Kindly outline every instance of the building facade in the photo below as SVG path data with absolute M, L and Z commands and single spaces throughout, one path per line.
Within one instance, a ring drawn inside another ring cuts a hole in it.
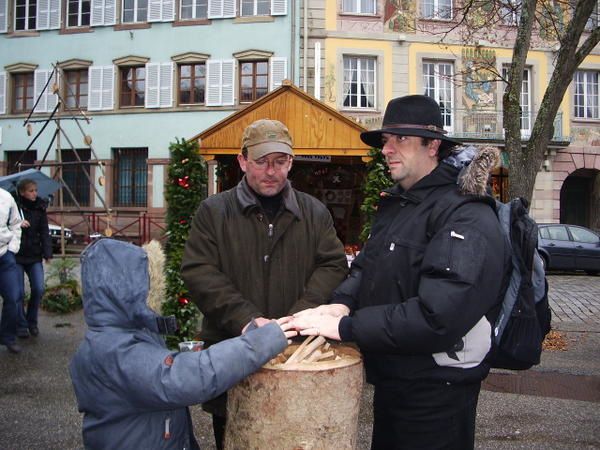
M 69 189 L 63 189 L 62 200 L 55 197 L 49 210 L 51 220 L 62 221 L 82 234 L 110 229 L 136 239 L 159 234 L 165 212 L 164 186 L 169 155 L 169 144 L 177 138 L 188 138 L 277 88 L 284 79 L 297 79 L 299 4 L 294 0 L 22 0 L 0 0 L 0 176 L 42 162 L 42 170 L 50 175 L 59 170 Z
M 344 114 L 353 117 L 367 128 L 379 127 L 387 102 L 394 97 L 418 93 L 432 96 L 440 103 L 446 129 L 450 135 L 467 143 L 490 144 L 503 148 L 502 103 L 507 71 L 510 64 L 519 15 L 518 1 L 497 8 L 495 24 L 487 24 L 478 30 L 480 38 L 473 37 L 465 27 L 456 27 L 459 3 L 447 0 L 307 0 L 302 10 L 300 65 L 301 84 L 307 91 Z M 600 71 L 600 52 L 596 48 L 583 62 L 563 100 L 554 124 L 554 134 L 536 181 L 531 208 L 533 216 L 540 222 L 575 223 L 600 229 L 600 119 L 598 103 L 598 78 Z M 524 70 L 521 92 L 521 130 L 523 141 L 529 138 L 538 109 L 553 71 L 557 46 L 539 30 L 534 35 Z M 500 198 L 506 200 L 507 177 L 511 174 L 504 154 L 503 163 L 494 173 L 494 192 Z M 589 31 L 598 26 L 597 9 L 586 26 Z

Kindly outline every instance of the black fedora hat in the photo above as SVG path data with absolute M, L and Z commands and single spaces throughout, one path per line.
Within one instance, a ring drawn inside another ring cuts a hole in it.
M 410 95 L 393 99 L 387 105 L 383 120 L 382 128 L 361 133 L 361 140 L 366 144 L 376 148 L 383 148 L 382 137 L 383 133 L 405 136 L 417 136 L 441 140 L 440 150 L 444 150 L 462 143 L 446 136 L 446 132 L 443 128 L 442 116 L 439 105 L 433 98 L 423 95 Z

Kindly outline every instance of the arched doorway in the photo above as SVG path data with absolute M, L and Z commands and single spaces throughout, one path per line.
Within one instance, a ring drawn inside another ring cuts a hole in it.
M 560 221 L 561 223 L 578 225 L 594 229 L 600 228 L 600 171 L 593 169 L 578 169 L 570 174 L 564 182 L 561 188 L 560 199 Z

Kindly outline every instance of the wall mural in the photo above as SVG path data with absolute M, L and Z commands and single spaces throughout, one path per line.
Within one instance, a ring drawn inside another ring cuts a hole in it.
M 415 6 L 416 2 L 409 0 L 386 0 L 384 10 L 384 32 L 415 32 Z

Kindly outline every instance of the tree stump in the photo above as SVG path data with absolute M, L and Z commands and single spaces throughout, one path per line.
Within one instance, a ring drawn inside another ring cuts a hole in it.
M 328 349 L 334 351 L 335 359 L 312 362 L 299 362 L 286 365 L 282 363 L 299 347 L 293 343 L 288 349 L 257 372 L 241 382 L 229 391 L 227 407 L 227 426 L 224 446 L 226 450 L 263 450 L 267 449 L 284 450 L 332 450 L 355 449 L 357 445 L 358 417 L 363 381 L 363 368 L 361 355 L 356 349 L 342 344 L 332 344 Z

